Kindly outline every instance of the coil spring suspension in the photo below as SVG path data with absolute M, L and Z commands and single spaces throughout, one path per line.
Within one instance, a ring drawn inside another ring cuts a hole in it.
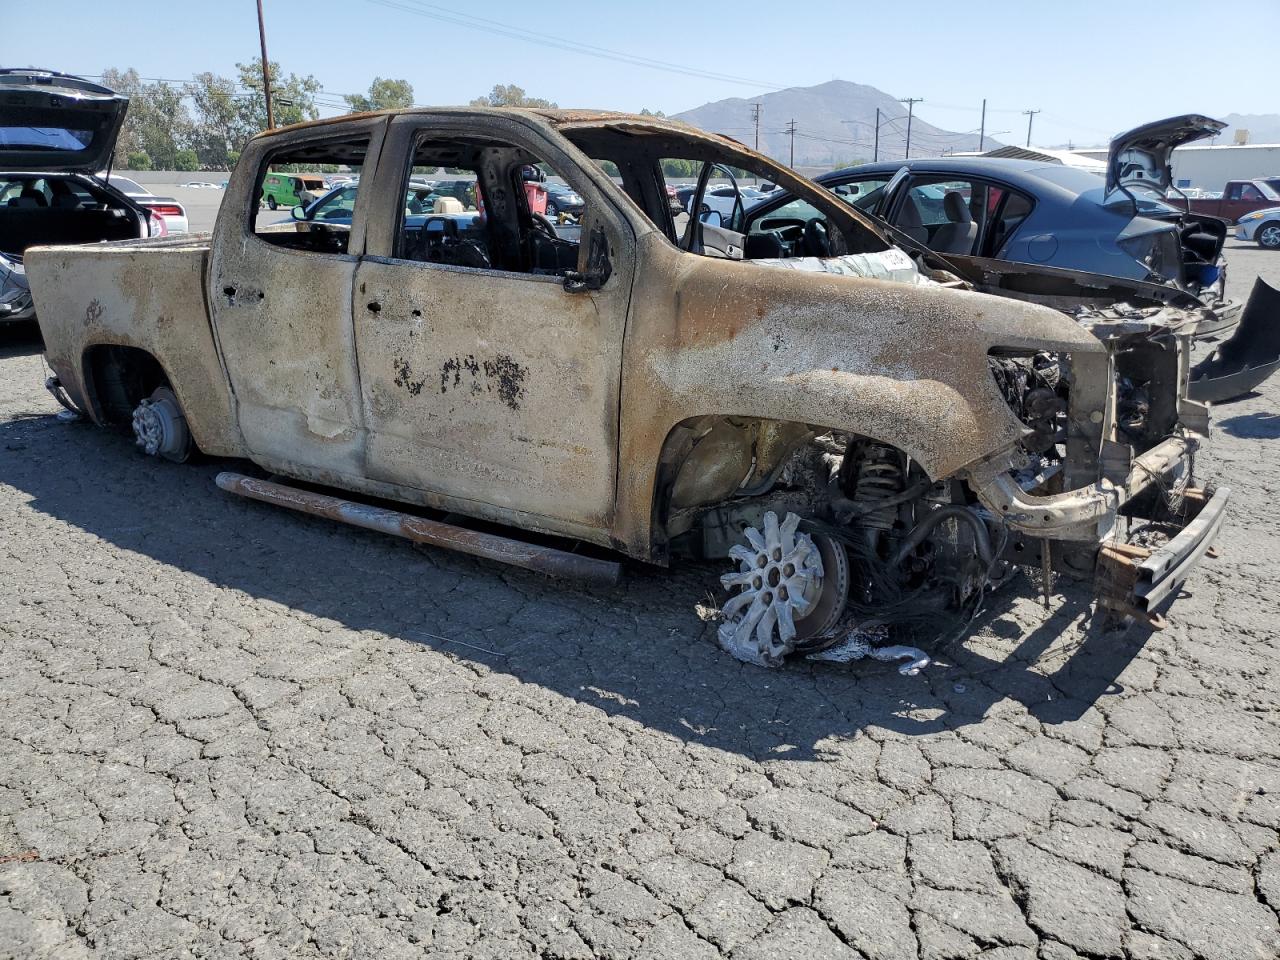
M 903 457 L 900 452 L 882 444 L 868 443 L 862 447 L 856 468 L 857 472 L 851 499 L 861 507 L 866 508 L 874 507 L 876 503 L 898 494 L 904 489 L 905 477 Z M 866 512 L 858 521 L 861 526 L 877 530 L 890 530 L 896 519 L 896 508 L 891 506 Z

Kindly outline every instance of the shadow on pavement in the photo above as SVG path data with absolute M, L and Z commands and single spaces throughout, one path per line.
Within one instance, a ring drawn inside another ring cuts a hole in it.
M 1235 437 L 1253 439 L 1274 439 L 1280 436 L 1280 414 L 1256 412 L 1214 421 L 1214 426 Z
M 39 354 L 45 350 L 38 324 L 34 321 L 24 321 L 22 322 L 0 323 L 0 359 Z
M 845 666 L 801 662 L 775 672 L 740 664 L 714 646 L 714 626 L 697 620 L 692 605 L 715 589 L 717 569 L 687 566 L 666 571 L 631 563 L 620 588 L 590 590 L 443 551 L 415 550 L 404 542 L 226 495 L 214 488 L 213 476 L 227 464 L 174 466 L 136 455 L 126 435 L 44 416 L 0 423 L 0 481 L 31 497 L 30 507 L 127 550 L 235 590 L 361 631 L 374 631 L 455 655 L 680 739 L 756 758 L 814 759 L 840 752 L 842 743 L 869 726 L 920 736 L 980 722 L 1006 701 L 1018 703 L 1042 722 L 1054 724 L 1077 720 L 1101 697 L 1117 690 L 1117 678 L 1146 642 L 1146 631 L 1109 632 L 1091 612 L 1087 587 L 1068 586 L 1054 598 L 1058 608 L 1030 631 L 1012 613 L 1016 603 L 1025 611 L 1035 589 L 1024 577 L 992 596 L 972 629 L 983 633 L 938 653 L 940 661 L 918 678 L 901 677 L 893 665 L 862 661 Z

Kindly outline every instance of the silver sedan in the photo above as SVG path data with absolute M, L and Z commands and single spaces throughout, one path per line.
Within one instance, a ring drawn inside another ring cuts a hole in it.
M 1241 217 L 1237 222 L 1235 236 L 1237 240 L 1256 241 L 1260 247 L 1273 250 L 1280 250 L 1280 207 L 1272 207 L 1251 212 Z

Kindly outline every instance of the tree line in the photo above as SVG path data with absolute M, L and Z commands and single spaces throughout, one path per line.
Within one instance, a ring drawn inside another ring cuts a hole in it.
M 223 170 L 233 168 L 247 139 L 268 128 L 260 57 L 237 65 L 234 77 L 207 72 L 195 74 L 188 83 L 143 80 L 136 69 L 108 68 L 101 77 L 102 84 L 131 99 L 116 149 L 116 164 L 134 170 L 163 169 L 190 171 L 201 169 Z M 275 125 L 281 126 L 320 118 L 318 99 L 324 92 L 321 83 L 313 75 L 283 74 L 279 62 L 272 61 L 269 67 Z M 365 93 L 341 95 L 349 112 L 407 108 L 414 105 L 414 89 L 408 80 L 376 77 Z M 552 101 L 529 96 L 515 84 L 498 84 L 487 94 L 470 101 L 472 106 L 509 106 L 556 107 Z
M 234 78 L 203 71 L 184 83 L 143 80 L 136 69 L 107 69 L 101 77 L 102 84 L 131 99 L 116 147 L 115 165 L 129 170 L 228 170 L 234 167 L 247 140 L 268 127 L 260 57 L 237 65 Z M 321 83 L 312 75 L 283 74 L 278 62 L 269 64 L 275 125 L 282 126 L 320 118 L 318 98 L 324 93 Z M 341 95 L 349 113 L 414 106 L 414 89 L 408 80 L 376 77 L 365 93 Z M 557 103 L 529 95 L 516 84 L 496 84 L 489 93 L 469 101 L 471 106 L 511 106 L 557 108 Z M 665 175 L 672 177 L 696 177 L 701 163 L 672 157 L 661 162 Z M 640 113 L 660 118 L 665 114 L 644 109 Z M 618 172 L 606 163 L 606 169 L 615 176 Z

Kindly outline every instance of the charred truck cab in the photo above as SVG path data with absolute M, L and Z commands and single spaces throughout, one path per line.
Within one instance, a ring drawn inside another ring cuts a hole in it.
M 1203 555 L 1221 522 L 1228 491 L 1196 488 L 1192 468 L 1209 430 L 1206 407 L 1187 398 L 1189 347 L 1204 308 L 1171 288 L 1016 265 L 940 259 L 912 247 L 810 181 L 729 139 L 658 118 L 585 111 L 425 109 L 359 115 L 263 133 L 245 148 L 210 237 L 33 250 L 27 260 L 55 385 L 66 402 L 99 423 L 131 424 L 143 452 L 179 461 L 192 449 L 250 460 L 270 473 L 335 489 L 331 495 L 236 474 L 221 474 L 218 486 L 241 495 L 540 570 L 611 580 L 617 562 L 467 527 L 467 519 L 582 542 L 655 564 L 692 556 L 731 562 L 719 636 L 734 656 L 762 664 L 825 648 L 862 629 L 916 638 L 962 632 L 988 591 L 1020 564 L 1094 578 L 1103 604 L 1150 621 Z M 350 221 L 307 232 L 257 223 L 263 176 L 274 167 L 338 164 L 363 172 Z M 757 223 L 739 202 L 694 218 L 673 214 L 662 170 L 668 157 L 704 165 L 690 210 L 702 210 L 705 192 L 744 169 L 791 192 L 798 203 Z M 405 185 L 418 167 L 471 169 L 486 216 L 460 223 L 442 200 L 426 218 L 404 215 Z M 555 173 L 585 201 L 580 223 L 567 230 L 530 208 L 522 177 L 531 164 Z

